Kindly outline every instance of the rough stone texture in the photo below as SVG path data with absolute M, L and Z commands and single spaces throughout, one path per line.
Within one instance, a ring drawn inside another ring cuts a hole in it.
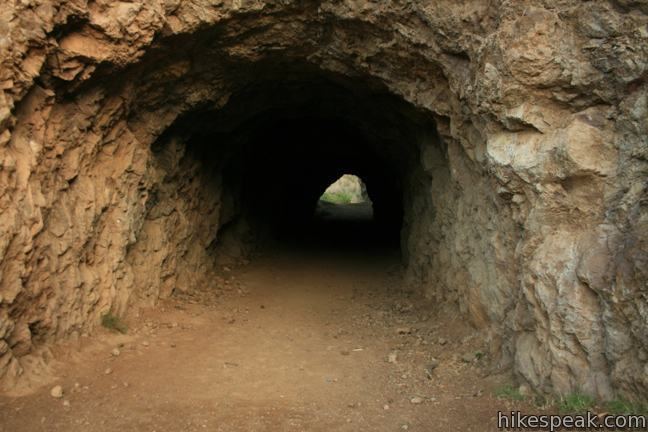
M 186 138 L 161 136 L 178 117 L 195 109 L 224 107 L 232 94 L 258 79 L 257 68 L 280 75 L 298 61 L 330 74 L 380 85 L 436 121 L 436 133 L 418 132 L 419 163 L 408 176 L 404 233 L 410 280 L 441 301 L 457 304 L 473 323 L 487 332 L 500 367 L 511 367 L 536 390 L 561 393 L 579 390 L 607 398 L 619 393 L 627 397 L 648 397 L 648 83 L 648 2 L 642 1 L 440 1 L 204 1 L 153 0 L 146 2 L 10 0 L 0 12 L 0 375 L 8 387 L 44 345 L 92 329 L 105 311 L 121 314 L 136 298 L 153 300 L 208 279 L 213 258 L 208 251 L 233 211 L 221 189 L 218 166 L 207 170 L 199 159 L 184 158 Z M 167 144 L 154 152 L 160 138 Z

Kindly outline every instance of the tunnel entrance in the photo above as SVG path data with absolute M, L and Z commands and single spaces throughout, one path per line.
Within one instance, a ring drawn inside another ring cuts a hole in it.
M 417 195 L 424 185 L 421 164 L 422 146 L 431 144 L 421 139 L 436 136 L 434 121 L 380 86 L 304 67 L 267 65 L 262 74 L 256 74 L 229 97 L 222 106 L 200 108 L 179 118 L 153 146 L 159 167 L 171 174 L 169 178 L 190 173 L 218 200 L 217 226 L 212 232 L 208 248 L 219 261 L 241 257 L 264 245 L 283 241 L 336 248 L 372 251 L 378 247 L 397 250 L 407 247 L 410 227 L 404 216 L 414 208 Z M 350 202 L 331 203 L 321 199 L 327 188 L 350 172 L 360 178 L 358 199 L 337 195 Z M 176 165 L 168 165 L 169 156 L 180 151 L 181 155 Z

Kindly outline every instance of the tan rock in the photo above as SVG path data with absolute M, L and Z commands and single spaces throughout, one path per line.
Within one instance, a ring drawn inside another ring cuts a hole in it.
M 60 385 L 56 385 L 58 386 L 53 387 L 50 392 L 50 395 L 55 398 L 62 398 L 63 396 L 63 389 Z

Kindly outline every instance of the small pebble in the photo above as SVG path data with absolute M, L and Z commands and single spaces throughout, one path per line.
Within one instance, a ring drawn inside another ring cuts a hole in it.
M 111 351 L 111 355 L 115 357 L 119 356 L 121 353 L 121 351 L 117 348 L 115 348 Z
M 423 398 L 417 396 L 415 397 L 414 397 L 409 401 L 413 404 L 419 404 L 423 403 Z
M 63 391 L 62 386 L 58 385 L 54 387 L 53 387 L 50 392 L 51 396 L 55 398 L 61 398 L 63 395 Z
M 113 372 L 111 368 L 109 367 L 110 368 L 106 368 L 104 372 L 105 375 L 113 374 L 111 373 Z
M 70 404 L 69 400 L 64 400 L 63 402 L 63 406 L 67 408 L 71 407 L 70 406 Z

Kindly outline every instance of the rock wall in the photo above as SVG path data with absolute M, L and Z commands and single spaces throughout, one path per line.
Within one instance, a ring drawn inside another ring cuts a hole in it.
M 201 108 L 220 109 L 232 94 L 269 72 L 279 75 L 297 60 L 321 71 L 383 87 L 435 121 L 436 133 L 418 133 L 419 167 L 412 170 L 407 183 L 405 241 L 411 281 L 439 300 L 455 304 L 491 338 L 492 354 L 501 367 L 511 367 L 538 391 L 565 393 L 578 390 L 602 396 L 648 397 L 648 200 L 648 26 L 646 1 L 531 1 L 355 1 L 153 0 L 146 2 L 10 0 L 0 13 L 0 374 L 9 385 L 20 373 L 25 360 L 51 341 L 90 331 L 104 312 L 122 313 L 137 298 L 153 299 L 200 282 L 210 271 L 209 245 L 216 241 L 224 210 L 218 170 L 202 168 L 200 160 L 183 158 L 185 137 L 162 134 L 180 116 Z M 166 141 L 159 154 L 153 151 L 160 138 Z

